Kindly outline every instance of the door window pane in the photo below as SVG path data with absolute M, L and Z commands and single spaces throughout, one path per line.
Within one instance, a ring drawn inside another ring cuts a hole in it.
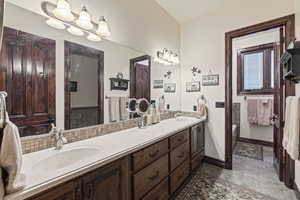
M 263 52 L 257 52 L 259 53 L 254 53 L 248 54 L 244 56 L 244 89 L 246 90 L 259 89 L 263 88 L 263 78 L 264 66 L 263 68 L 264 60 L 264 56 Z
M 273 88 L 274 88 L 274 77 L 275 71 L 274 73 L 275 67 L 274 68 L 275 64 L 274 61 L 275 63 L 275 52 L 273 49 L 271 52 L 271 67 L 270 65 L 271 69 L 270 67 L 271 73 L 270 82 L 271 80 L 270 87 Z

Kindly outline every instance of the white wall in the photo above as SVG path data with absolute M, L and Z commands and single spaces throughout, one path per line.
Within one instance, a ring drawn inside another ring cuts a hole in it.
M 94 42 L 89 41 L 84 38 L 73 36 L 65 31 L 56 30 L 46 25 L 44 17 L 9 3 L 6 3 L 6 8 L 5 25 L 15 29 L 52 39 L 56 41 L 56 123 L 58 127 L 64 127 L 64 40 L 76 43 L 103 51 L 104 53 L 104 95 L 110 96 L 114 95 L 121 96 L 128 96 L 130 91 L 110 91 L 110 82 L 109 78 L 116 77 L 117 73 L 119 72 L 123 73 L 125 79 L 129 79 L 129 60 L 133 58 L 144 55 L 146 54 L 123 45 L 108 41 Z M 179 99 L 179 93 L 176 94 L 167 100 L 179 108 L 181 103 L 177 103 L 177 99 Z M 108 100 L 105 99 L 104 106 L 104 123 L 108 122 Z M 163 74 L 165 71 L 164 66 L 153 67 L 153 70 L 157 70 L 156 74 Z M 34 23 L 34 28 L 31 27 Z M 17 15 L 12 13 L 18 13 Z M 160 73 L 159 70 L 163 70 Z M 157 77 L 151 77 L 154 79 Z
M 156 55 L 157 50 L 160 50 L 164 48 L 170 48 L 177 52 L 179 51 L 180 27 L 178 23 L 169 15 L 153 0 L 90 0 L 86 1 L 80 0 L 73 0 L 71 1 L 72 10 L 79 13 L 84 4 L 92 15 L 93 21 L 97 22 L 100 16 L 105 16 L 111 25 L 112 35 L 109 39 L 116 42 L 129 46 L 144 52 L 150 55 Z M 39 14 L 43 14 L 40 5 L 42 1 L 40 0 L 6 0 L 6 2 L 10 2 Z M 56 0 L 50 0 L 51 2 L 56 3 Z
M 214 73 L 220 74 L 220 85 L 215 87 L 203 87 L 202 92 L 208 100 L 209 116 L 209 120 L 207 124 L 206 135 L 207 140 L 206 151 L 207 155 L 221 160 L 225 160 L 225 134 L 224 109 L 215 108 L 215 101 L 225 101 L 225 86 L 224 82 L 225 72 L 225 32 L 251 25 L 290 14 L 294 12 L 294 0 L 287 0 L 283 1 L 279 0 L 269 1 L 259 1 L 261 0 L 245 1 L 234 0 L 230 1 L 226 1 L 226 5 L 214 12 L 186 23 L 182 25 L 181 35 L 182 85 L 184 86 L 186 81 L 190 81 L 191 77 L 190 69 L 193 65 L 202 68 L 203 74 L 207 74 L 210 70 Z M 196 98 L 200 94 L 189 94 L 182 91 L 182 108 L 185 110 L 192 110 L 192 105 L 196 103 Z
M 237 60 L 238 50 L 240 49 L 271 43 L 276 43 L 280 41 L 279 38 L 280 38 L 279 33 L 279 29 L 275 29 L 266 31 L 234 39 L 232 48 L 233 52 L 232 64 L 233 68 L 233 77 L 232 81 L 233 87 L 233 103 L 240 103 L 241 107 L 241 113 L 240 136 L 244 138 L 255 139 L 264 141 L 273 142 L 273 130 L 272 126 L 267 127 L 261 126 L 254 126 L 249 124 L 247 117 L 247 102 L 244 98 L 244 95 L 237 96 Z M 273 95 L 248 95 L 247 98 L 249 99 L 253 98 L 258 99 L 273 99 Z
M 151 98 L 156 100 L 158 106 L 159 99 L 163 94 L 165 98 L 165 109 L 168 103 L 170 106 L 170 110 L 175 110 L 173 111 L 179 110 L 181 109 L 180 96 L 181 93 L 180 68 L 177 64 L 177 66 L 167 66 L 160 64 L 159 64 L 152 62 L 151 81 Z M 176 83 L 176 89 L 175 93 L 164 93 L 164 88 L 158 89 L 154 89 L 153 86 L 153 81 L 155 80 L 163 80 L 163 83 Z M 169 79 L 163 76 L 170 70 L 171 74 L 171 75 Z

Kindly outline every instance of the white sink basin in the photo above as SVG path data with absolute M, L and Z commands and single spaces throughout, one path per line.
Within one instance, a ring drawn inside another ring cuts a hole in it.
M 38 172 L 57 171 L 63 169 L 69 166 L 77 163 L 87 159 L 100 153 L 101 149 L 100 148 L 90 147 L 79 147 L 81 148 L 77 148 L 71 149 L 58 151 L 56 150 L 55 154 L 45 158 L 36 163 L 32 168 L 33 172 Z

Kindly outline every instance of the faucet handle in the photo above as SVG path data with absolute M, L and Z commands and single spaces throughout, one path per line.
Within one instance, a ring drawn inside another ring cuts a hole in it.
M 58 136 L 63 142 L 65 145 L 67 142 L 67 140 L 64 136 L 64 134 L 63 129 L 59 128 L 61 129 L 58 129 Z

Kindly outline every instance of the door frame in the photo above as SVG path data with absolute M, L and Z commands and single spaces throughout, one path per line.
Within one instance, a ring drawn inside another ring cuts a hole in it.
M 272 29 L 281 27 L 285 27 L 285 47 L 295 38 L 295 15 L 293 14 L 268 21 L 254 25 L 232 31 L 225 33 L 225 169 L 232 169 L 232 155 L 233 151 L 232 146 L 232 53 L 232 45 L 233 39 L 239 37 Z M 295 172 L 294 166 L 292 161 L 286 156 L 285 157 L 281 147 L 281 162 L 286 164 L 280 167 L 284 168 L 279 170 L 281 174 L 278 176 L 283 177 L 284 181 L 288 187 L 293 187 Z M 286 96 L 293 96 L 295 93 L 295 88 L 294 83 L 290 81 L 285 81 L 285 92 Z M 286 158 L 286 160 L 282 159 Z
M 149 72 L 150 70 L 149 79 L 149 96 L 151 99 L 151 56 L 147 55 L 145 55 L 131 59 L 130 60 L 130 98 L 132 98 L 136 96 L 135 86 L 134 83 L 136 82 L 135 77 L 135 73 L 134 66 L 135 68 L 135 63 L 145 60 L 148 60 L 149 66 Z M 149 101 L 151 100 L 149 99 L 148 99 Z
M 75 54 L 82 55 L 95 58 L 98 58 L 98 106 L 99 110 L 98 117 L 99 121 L 97 122 L 100 124 L 104 123 L 104 52 L 99 50 L 84 46 L 74 43 L 68 41 L 64 41 L 64 50 L 65 68 L 64 66 L 65 72 L 65 89 L 64 87 L 65 93 L 65 130 L 70 129 L 70 114 L 71 110 L 70 99 L 71 101 L 70 94 L 70 85 L 69 85 L 71 77 L 71 71 L 70 73 L 71 63 L 71 54 Z

